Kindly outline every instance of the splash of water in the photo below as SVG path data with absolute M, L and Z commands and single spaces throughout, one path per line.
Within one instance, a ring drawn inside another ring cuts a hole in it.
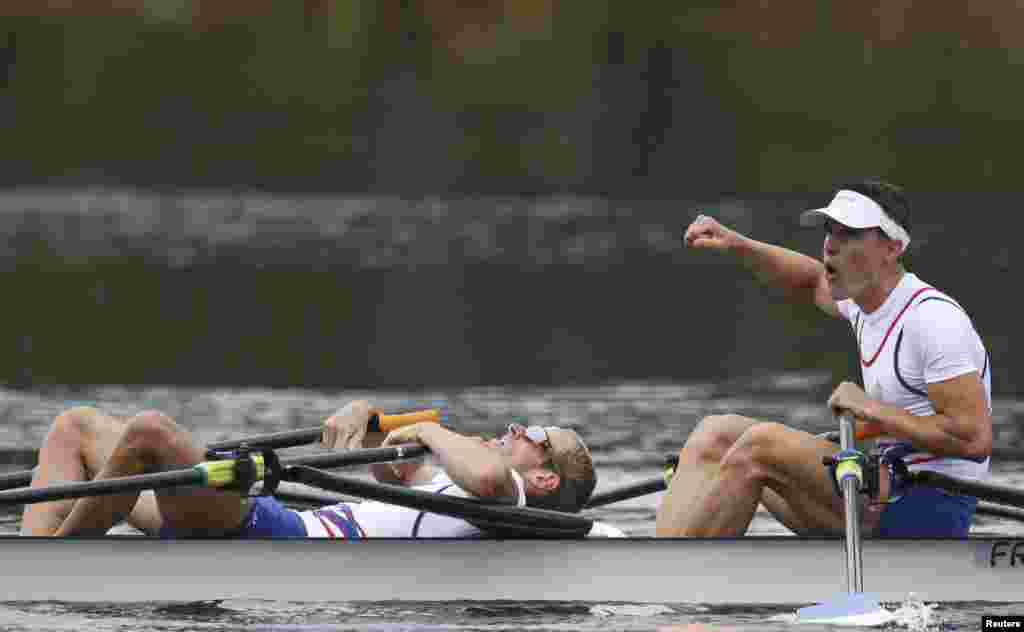
M 665 605 L 653 604 L 598 604 L 590 607 L 590 613 L 595 616 L 600 617 L 626 616 L 637 617 L 651 617 L 659 615 L 670 614 L 674 613 L 674 610 Z
M 935 612 L 938 604 L 927 604 L 917 598 L 914 594 L 910 593 L 906 600 L 893 611 L 894 617 L 894 625 L 907 628 L 913 632 L 933 632 L 940 629 L 940 622 Z

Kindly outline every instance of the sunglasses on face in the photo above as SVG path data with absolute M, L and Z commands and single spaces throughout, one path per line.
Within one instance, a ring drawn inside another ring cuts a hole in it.
M 530 442 L 547 450 L 551 450 L 551 443 L 546 428 L 534 425 L 534 426 L 525 427 L 519 424 L 513 423 L 508 425 L 507 432 L 514 436 L 525 436 Z
M 826 221 L 824 225 L 824 230 L 826 237 L 846 239 L 860 239 L 873 232 L 877 232 L 881 233 L 880 229 L 876 227 L 859 229 L 851 228 L 833 221 Z

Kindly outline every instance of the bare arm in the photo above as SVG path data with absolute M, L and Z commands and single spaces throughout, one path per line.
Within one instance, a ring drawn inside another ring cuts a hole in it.
M 884 435 L 902 438 L 910 442 L 916 447 L 938 456 L 979 459 L 990 456 L 992 447 L 992 423 L 984 387 L 977 372 L 973 372 L 928 385 L 928 396 L 936 413 L 928 416 L 914 416 L 902 408 L 888 405 L 869 399 L 857 385 L 847 382 L 840 385 L 829 401 L 833 408 L 846 409 L 865 422 L 869 430 Z
M 688 228 L 684 236 L 684 243 L 689 247 L 710 249 L 733 254 L 758 280 L 766 285 L 780 289 L 794 302 L 815 304 L 827 314 L 834 317 L 840 316 L 828 286 L 823 263 L 811 257 L 783 247 L 754 240 L 720 224 L 717 220 L 700 215 Z
M 413 441 L 417 441 L 429 447 L 431 452 L 455 483 L 469 493 L 482 498 L 518 498 L 518 490 L 509 468 L 497 452 L 486 447 L 481 439 L 458 434 L 434 423 L 420 423 L 392 431 L 384 441 L 384 445 L 392 445 Z
M 371 417 L 381 412 L 364 400 L 356 400 L 339 409 L 324 422 L 324 429 L 321 442 L 324 447 L 337 450 L 348 450 L 364 448 L 374 448 L 380 446 L 386 437 L 386 432 L 368 432 L 368 424 Z M 399 463 L 378 463 L 370 465 L 370 472 L 378 482 L 393 484 L 413 484 L 429 479 L 433 473 L 433 468 L 422 460 Z

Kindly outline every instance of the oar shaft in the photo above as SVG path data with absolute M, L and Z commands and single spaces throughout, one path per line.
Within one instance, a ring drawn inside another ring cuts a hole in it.
M 0 475 L 0 490 L 30 486 L 33 475 L 32 469 L 26 471 L 21 471 Z
M 629 499 L 657 492 L 664 491 L 667 487 L 664 477 L 658 477 L 635 483 L 622 486 L 609 491 L 593 495 L 585 507 L 587 509 L 595 508 L 623 500 Z
M 973 496 L 979 499 L 1016 507 L 1024 508 L 1024 490 L 1017 489 L 1006 486 L 952 476 L 932 471 L 919 471 L 912 474 L 914 484 L 941 489 L 960 495 Z
M 132 492 L 176 486 L 197 485 L 204 483 L 206 475 L 198 469 L 190 469 L 73 483 L 68 483 L 38 488 L 17 489 L 0 492 L 0 505 L 37 503 L 56 500 L 80 498 L 87 496 L 107 495 Z
M 382 484 L 329 473 L 305 466 L 293 466 L 285 468 L 282 479 L 306 484 L 363 498 L 371 499 L 430 512 L 459 517 L 478 524 L 482 523 L 500 530 L 512 531 L 522 535 L 543 535 L 555 537 L 584 537 L 593 527 L 593 521 L 577 515 L 536 508 L 521 508 L 488 504 L 476 500 L 414 490 L 402 486 Z
M 858 496 L 859 482 L 854 476 L 843 477 L 841 484 L 841 489 L 843 493 L 845 514 L 845 540 L 847 556 L 847 584 L 849 593 L 863 593 L 862 561 L 860 523 Z M 841 448 L 846 451 L 855 449 L 855 434 L 853 417 L 847 413 L 843 413 L 840 417 L 840 434 Z
M 283 467 L 294 466 L 304 466 L 320 468 L 331 468 L 360 465 L 417 457 L 429 454 L 429 448 L 421 444 L 415 443 L 408 443 L 395 446 L 372 448 L 325 454 L 299 456 L 280 460 Z
M 1024 509 L 1020 509 L 1015 507 L 1008 507 L 990 503 L 979 501 L 976 510 L 976 515 L 1004 518 L 1024 522 Z
M 243 443 L 252 448 L 272 447 L 277 449 L 311 444 L 320 440 L 324 428 L 323 425 L 309 428 L 253 436 L 246 438 L 221 441 L 208 444 L 208 450 L 230 450 L 239 448 Z M 440 423 L 442 419 L 442 412 L 437 409 L 431 409 L 397 414 L 373 414 L 368 423 L 368 431 L 373 432 L 388 432 L 394 429 L 415 423 L 427 422 Z
M 283 448 L 307 445 L 319 440 L 323 431 L 323 426 L 317 427 L 252 436 L 247 438 L 220 441 L 208 444 L 207 449 L 215 451 L 226 451 L 238 449 L 243 443 L 252 449 L 265 448 Z
M 61 484 L 37 488 L 14 489 L 0 492 L 0 506 L 11 504 L 26 504 L 101 495 L 106 495 L 178 486 L 197 485 L 212 487 L 224 487 L 235 483 L 235 460 L 227 459 L 218 461 L 207 461 L 188 468 L 158 473 Z M 429 452 L 427 447 L 417 443 L 379 448 L 296 457 L 281 460 L 282 467 L 293 466 L 314 465 L 326 468 L 356 465 L 420 456 Z M 257 454 L 252 456 L 256 463 L 256 481 L 264 478 L 264 456 Z

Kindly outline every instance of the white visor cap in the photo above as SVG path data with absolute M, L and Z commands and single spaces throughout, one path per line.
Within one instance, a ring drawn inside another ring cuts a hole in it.
M 879 204 L 867 196 L 851 190 L 839 190 L 827 207 L 809 210 L 801 214 L 801 224 L 806 226 L 819 225 L 829 218 L 847 227 L 856 229 L 879 228 L 890 238 L 901 243 L 903 252 L 909 246 L 910 238 L 908 232 L 887 214 Z

